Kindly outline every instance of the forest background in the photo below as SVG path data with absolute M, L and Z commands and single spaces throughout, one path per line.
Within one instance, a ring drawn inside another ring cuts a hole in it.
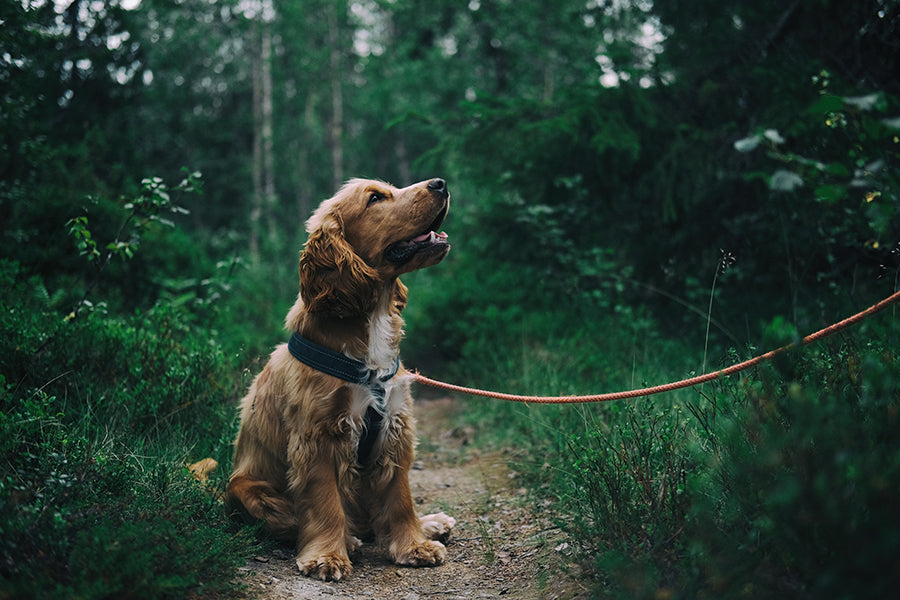
M 296 262 L 310 211 L 350 176 L 377 177 L 401 185 L 436 176 L 447 178 L 454 202 L 446 225 L 454 249 L 439 267 L 411 275 L 404 362 L 431 375 L 521 393 L 593 393 L 659 383 L 724 365 L 790 341 L 895 292 L 900 274 L 900 102 L 900 4 L 895 0 L 690 1 L 558 0 L 553 2 L 370 0 L 0 0 L 0 455 L 0 598 L 229 596 L 235 593 L 233 571 L 258 542 L 251 531 L 228 523 L 217 503 L 186 476 L 184 464 L 211 455 L 224 465 L 209 485 L 224 486 L 236 425 L 235 404 L 272 347 L 284 340 L 283 317 L 297 293 Z M 593 407 L 536 408 L 469 400 L 461 417 L 491 444 L 516 446 L 516 468 L 535 506 L 550 506 L 600 597 L 885 597 L 898 586 L 900 471 L 898 320 L 890 310 L 854 330 L 739 377 L 655 399 Z

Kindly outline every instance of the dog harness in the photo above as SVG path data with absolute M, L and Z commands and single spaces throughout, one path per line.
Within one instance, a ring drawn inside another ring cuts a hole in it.
M 368 387 L 376 402 L 367 408 L 364 418 L 364 427 L 357 450 L 358 463 L 363 464 L 367 462 L 382 427 L 386 406 L 385 402 L 386 384 L 398 372 L 400 363 L 399 358 L 395 359 L 392 371 L 380 377 L 377 370 L 368 369 L 364 363 L 314 343 L 295 332 L 291 335 L 288 345 L 288 350 L 297 360 L 321 372 L 348 382 Z

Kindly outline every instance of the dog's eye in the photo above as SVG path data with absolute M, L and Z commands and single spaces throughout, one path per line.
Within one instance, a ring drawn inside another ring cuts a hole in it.
M 368 199 L 367 206 L 371 206 L 371 205 L 380 201 L 386 197 L 382 194 L 377 192 L 372 192 Z

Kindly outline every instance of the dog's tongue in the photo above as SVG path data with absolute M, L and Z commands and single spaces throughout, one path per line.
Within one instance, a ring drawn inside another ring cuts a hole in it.
M 427 240 L 433 241 L 438 238 L 445 239 L 449 236 L 444 232 L 436 233 L 433 231 L 429 231 L 429 232 L 416 237 L 412 239 L 412 242 L 417 243 L 423 242 Z

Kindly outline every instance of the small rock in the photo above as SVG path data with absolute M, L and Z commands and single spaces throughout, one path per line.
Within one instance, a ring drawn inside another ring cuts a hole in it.
M 253 558 L 258 562 L 266 563 L 270 562 L 268 557 L 261 556 L 257 556 Z

